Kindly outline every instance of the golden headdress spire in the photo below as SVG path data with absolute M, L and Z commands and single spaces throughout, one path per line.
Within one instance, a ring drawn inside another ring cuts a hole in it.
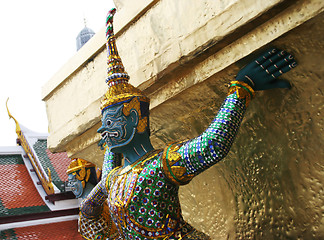
M 102 112 L 105 108 L 118 103 L 126 102 L 130 100 L 135 97 L 137 97 L 139 101 L 149 102 L 149 99 L 138 89 L 128 83 L 129 77 L 128 73 L 125 70 L 120 57 L 117 50 L 116 41 L 113 30 L 113 17 L 117 9 L 113 9 L 108 12 L 106 23 L 106 34 L 107 44 L 106 42 L 107 50 L 107 62 L 108 66 L 107 71 L 107 77 L 106 82 L 108 86 L 108 89 L 102 102 L 101 107 Z

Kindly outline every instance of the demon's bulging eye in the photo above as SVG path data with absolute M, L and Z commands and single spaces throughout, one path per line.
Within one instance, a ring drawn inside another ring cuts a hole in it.
M 112 125 L 112 121 L 108 119 L 106 122 L 107 127 L 111 126 Z

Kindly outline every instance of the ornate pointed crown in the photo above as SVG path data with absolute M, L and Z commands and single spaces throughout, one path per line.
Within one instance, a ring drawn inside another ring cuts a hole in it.
M 129 75 L 125 70 L 120 57 L 117 50 L 116 41 L 113 30 L 113 17 L 117 9 L 113 9 L 108 12 L 106 23 L 106 35 L 107 43 L 106 41 L 107 51 L 107 62 L 108 66 L 107 71 L 107 77 L 106 82 L 108 86 L 108 89 L 103 100 L 102 99 L 101 110 L 104 111 L 108 107 L 120 103 L 129 102 L 132 98 L 137 97 L 138 100 L 142 102 L 149 102 L 149 98 L 148 98 L 138 89 L 128 83 L 129 79 Z
M 68 174 L 81 170 L 85 171 L 85 168 L 95 167 L 95 165 L 85 160 L 77 158 L 78 159 L 73 159 L 69 165 L 67 170 L 67 174 Z

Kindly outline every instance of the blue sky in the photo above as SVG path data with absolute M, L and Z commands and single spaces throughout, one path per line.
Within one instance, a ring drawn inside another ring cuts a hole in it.
M 0 146 L 14 146 L 16 137 L 14 120 L 9 120 L 5 106 L 6 98 L 10 98 L 8 104 L 10 110 L 13 116 L 23 125 L 31 130 L 38 132 L 47 132 L 47 120 L 45 104 L 41 99 L 41 88 L 76 52 L 76 37 L 84 26 L 84 18 L 86 18 L 88 27 L 97 32 L 104 27 L 106 14 L 114 5 L 112 0 L 94 0 L 90 1 L 82 0 L 59 0 L 55 1 L 33 0 L 26 1 L 22 0 L 16 1 L 0 1 L 0 22 L 1 26 L 0 49 L 0 68 L 1 72 L 0 87 Z

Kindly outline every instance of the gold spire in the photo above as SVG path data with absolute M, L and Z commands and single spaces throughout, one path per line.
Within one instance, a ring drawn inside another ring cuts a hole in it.
M 9 119 L 11 118 L 15 121 L 16 125 L 16 132 L 18 136 L 20 135 L 21 131 L 21 130 L 20 126 L 18 122 L 11 114 L 8 107 L 8 103 L 9 97 L 8 97 L 6 102 L 6 106 L 9 118 Z
M 126 102 L 135 97 L 137 97 L 139 101 L 149 102 L 149 98 L 148 98 L 138 89 L 128 83 L 129 77 L 128 73 L 125 70 L 121 59 L 117 50 L 116 41 L 113 30 L 113 17 L 117 9 L 113 9 L 108 12 L 106 23 L 106 34 L 107 44 L 106 42 L 107 50 L 107 62 L 108 66 L 107 71 L 107 77 L 106 82 L 108 86 L 108 89 L 102 102 L 101 106 L 101 110 L 103 110 L 107 107 L 117 103 Z

